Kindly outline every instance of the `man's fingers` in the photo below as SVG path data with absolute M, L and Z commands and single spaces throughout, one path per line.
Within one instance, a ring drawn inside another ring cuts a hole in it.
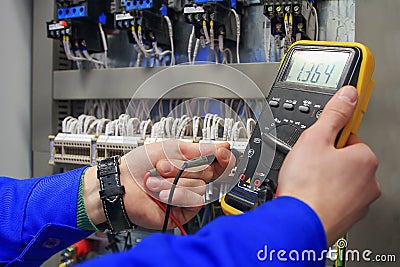
M 162 143 L 162 148 L 164 155 L 162 158 L 173 159 L 187 160 L 202 156 L 207 155 L 215 154 L 217 149 L 220 147 L 224 147 L 229 148 L 229 143 L 214 144 L 208 143 L 200 143 L 202 144 L 184 142 L 176 140 L 170 140 Z
M 216 154 L 216 162 L 212 163 L 212 165 L 207 165 L 196 167 L 186 169 L 183 173 L 182 177 L 198 179 L 201 179 L 208 182 L 213 178 L 217 178 L 226 170 L 229 165 L 233 167 L 235 163 L 235 159 L 231 152 L 224 146 L 219 146 L 216 151 L 211 154 Z M 161 176 L 166 178 L 175 177 L 181 167 L 184 163 L 184 161 L 175 159 L 171 160 L 167 159 L 164 159 L 157 162 L 156 167 L 157 171 Z
M 324 109 L 321 116 L 317 122 L 314 126 L 321 130 L 320 135 L 328 138 L 329 143 L 334 144 L 334 143 L 339 132 L 346 124 L 350 119 L 355 109 L 358 98 L 358 94 L 356 89 L 352 86 L 345 86 L 338 91 L 327 104 Z
M 200 206 L 204 205 L 204 200 L 202 196 L 192 191 L 185 188 L 176 188 L 172 199 L 172 203 L 169 203 L 175 206 L 180 206 L 191 207 Z M 164 190 L 160 192 L 159 196 L 160 200 L 166 203 L 168 202 L 169 194 L 170 194 L 170 190 Z
M 213 163 L 214 175 L 215 179 L 221 176 L 226 171 L 230 171 L 235 165 L 236 159 L 232 153 L 227 149 L 223 147 L 221 147 L 217 149 L 216 157 L 217 161 L 218 162 Z
M 157 162 L 156 167 L 158 173 L 163 177 L 168 178 L 175 177 L 181 167 L 185 162 L 181 160 L 174 160 L 164 159 Z M 209 165 L 199 166 L 200 167 L 189 168 L 184 171 L 181 176 L 186 178 L 201 179 L 207 182 L 211 180 L 214 176 L 213 169 Z
M 172 186 L 172 185 L 174 178 L 166 179 L 159 177 L 149 177 L 146 181 L 146 187 L 151 191 L 155 193 L 158 193 L 164 190 L 169 190 Z M 206 186 L 204 181 L 199 179 L 193 179 L 181 178 L 178 182 L 178 187 L 186 188 L 191 191 L 195 192 L 197 194 L 201 195 L 205 194 Z

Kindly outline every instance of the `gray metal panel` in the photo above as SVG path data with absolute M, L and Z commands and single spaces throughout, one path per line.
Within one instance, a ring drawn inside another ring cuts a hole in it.
M 400 181 L 399 177 L 400 171 L 400 144 L 399 140 L 400 128 L 400 96 L 399 85 L 400 53 L 398 48 L 400 44 L 400 36 L 398 14 L 400 7 L 400 1 L 396 0 L 375 1 L 371 0 L 356 1 L 356 41 L 366 44 L 371 49 L 375 56 L 376 64 L 374 75 L 376 82 L 369 107 L 359 132 L 360 137 L 371 146 L 372 150 L 377 154 L 380 164 L 377 176 L 382 188 L 382 197 L 373 205 L 367 218 L 358 224 L 349 234 L 350 246 L 359 249 L 370 249 L 375 253 L 396 254 L 398 262 L 400 258 Z M 368 263 L 368 266 L 398 266 L 398 263 Z M 350 266 L 366 266 L 365 262 L 348 264 Z
M 165 71 L 167 68 L 131 68 L 107 69 L 84 71 L 54 71 L 54 99 L 62 99 L 66 100 L 77 99 L 130 99 L 138 88 L 149 78 L 160 71 Z M 170 82 L 181 77 L 196 81 L 201 77 L 220 75 L 222 84 L 228 83 L 228 81 L 222 79 L 229 77 L 230 83 L 238 85 L 243 84 L 243 77 L 239 75 L 229 75 L 229 67 L 216 65 L 187 65 L 183 66 L 176 66 L 168 70 L 168 75 Z M 234 69 L 242 72 L 255 82 L 264 94 L 268 92 L 275 78 L 278 67 L 278 63 L 256 63 L 252 64 L 231 65 Z M 239 97 L 225 90 L 216 90 L 216 86 L 207 85 L 209 86 L 190 84 L 191 90 L 188 94 L 186 85 L 167 96 L 171 98 L 196 97 L 233 98 Z M 149 98 L 151 99 L 160 97 L 160 91 L 156 92 L 157 88 L 153 90 L 142 91 L 134 97 L 143 98 Z M 256 97 L 244 86 L 238 88 L 240 95 L 248 97 Z
M 46 21 L 50 20 L 53 16 L 54 11 L 54 1 L 40 0 L 36 0 L 34 3 L 33 27 L 34 32 L 33 37 L 33 69 L 32 74 L 33 78 L 32 99 L 32 147 L 33 151 L 42 152 L 49 152 L 49 146 L 47 136 L 53 132 L 52 123 L 53 104 L 52 89 L 52 82 L 53 60 L 52 56 L 53 46 L 53 41 L 46 38 L 47 34 L 46 29 Z M 38 174 L 34 170 L 34 175 Z
M 34 177 L 38 177 L 51 175 L 55 173 L 52 166 L 48 164 L 49 160 L 49 152 L 45 151 L 47 152 L 33 152 L 33 169 Z
M 30 177 L 32 167 L 31 150 L 31 118 L 30 114 L 31 108 L 31 44 L 33 35 L 31 31 L 32 11 L 32 0 L 27 0 L 15 1 L 11 0 L 1 1 L 0 18 L 0 31 L 2 34 L 2 40 L 0 44 L 0 104 L 1 110 L 0 123 L 1 127 L 0 138 L 0 145 L 1 149 L 0 158 L 0 175 L 23 178 Z

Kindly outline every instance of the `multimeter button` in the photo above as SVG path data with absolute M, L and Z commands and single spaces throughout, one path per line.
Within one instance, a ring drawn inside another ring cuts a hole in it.
M 318 111 L 317 110 L 316 117 L 318 119 L 320 117 L 323 111 L 322 109 Z
M 279 102 L 277 101 L 271 100 L 270 102 L 269 100 L 269 105 L 272 107 L 278 107 L 279 106 Z
M 299 111 L 303 113 L 309 113 L 310 112 L 310 108 L 307 106 L 299 106 Z
M 284 103 L 283 107 L 287 110 L 293 110 L 294 106 L 293 104 L 288 103 Z

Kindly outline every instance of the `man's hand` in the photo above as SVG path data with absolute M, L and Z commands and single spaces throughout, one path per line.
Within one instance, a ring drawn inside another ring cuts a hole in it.
M 381 192 L 375 176 L 378 165 L 378 161 L 372 150 L 356 136 L 351 135 L 345 148 L 335 149 L 335 141 L 338 134 L 352 116 L 358 99 L 357 91 L 354 87 L 346 86 L 339 91 L 327 104 L 320 118 L 315 124 L 302 134 L 290 153 L 286 157 L 279 176 L 279 192 L 281 196 L 293 196 L 307 203 L 318 215 L 324 227 L 329 245 L 339 238 L 355 223 L 366 216 L 369 205 L 380 196 Z
M 130 219 L 134 224 L 153 229 L 161 229 L 164 220 L 165 214 L 151 198 L 158 197 L 162 202 L 167 202 L 173 179 L 184 161 L 204 155 L 216 154 L 216 161 L 210 165 L 184 172 L 174 193 L 173 203 L 183 207 L 173 207 L 171 212 L 182 225 L 197 214 L 203 204 L 201 196 L 204 192 L 206 183 L 213 179 L 221 176 L 234 159 L 230 152 L 228 143 L 216 145 L 210 144 L 193 144 L 172 140 L 164 142 L 147 145 L 136 148 L 121 158 L 120 171 L 121 184 L 125 186 L 124 204 Z M 85 206 L 89 217 L 95 225 L 106 221 L 99 195 L 99 185 L 96 176 L 96 166 L 87 170 L 84 180 L 84 195 Z M 145 180 L 146 173 L 156 167 L 161 177 L 151 177 Z M 174 223 L 170 221 L 168 228 L 175 227 Z

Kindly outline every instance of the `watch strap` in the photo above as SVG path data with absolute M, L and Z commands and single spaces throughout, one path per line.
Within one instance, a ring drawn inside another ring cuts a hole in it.
M 123 185 L 121 185 L 120 179 L 119 162 L 120 158 L 119 155 L 99 161 L 97 168 L 97 177 L 100 183 L 100 189 L 99 193 L 101 198 L 105 215 L 107 222 L 96 226 L 100 229 L 104 229 L 104 226 L 113 233 L 115 233 L 131 229 L 134 227 L 128 216 L 124 205 L 123 196 L 125 193 L 125 189 Z

